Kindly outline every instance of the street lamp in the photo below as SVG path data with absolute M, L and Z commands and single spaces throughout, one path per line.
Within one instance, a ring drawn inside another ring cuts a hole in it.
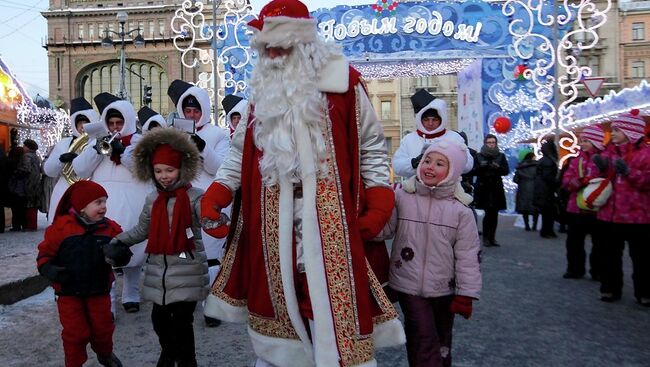
M 128 14 L 122 11 L 117 13 L 116 18 L 120 25 L 120 30 L 117 32 L 107 29 L 104 30 L 104 37 L 101 41 L 101 45 L 104 47 L 110 47 L 114 46 L 114 42 L 110 35 L 113 34 L 121 38 L 120 63 L 120 84 L 118 93 L 118 97 L 122 99 L 127 99 L 128 95 L 126 91 L 125 80 L 126 69 L 125 56 L 125 37 L 129 36 L 135 32 L 138 32 L 136 36 L 132 41 L 135 47 L 138 48 L 144 46 L 145 41 L 140 32 L 140 28 L 132 29 L 134 30 L 125 31 L 125 24 L 128 19 Z

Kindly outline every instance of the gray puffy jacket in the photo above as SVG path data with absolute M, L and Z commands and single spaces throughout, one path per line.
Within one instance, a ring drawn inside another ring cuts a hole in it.
M 207 259 L 202 241 L 200 222 L 200 202 L 204 191 L 193 187 L 187 191 L 192 207 L 192 229 L 195 251 L 171 255 L 151 254 L 147 255 L 146 267 L 142 295 L 145 300 L 149 300 L 157 304 L 162 305 L 183 301 L 201 301 L 207 296 L 209 279 L 208 272 Z M 136 226 L 129 230 L 120 234 L 116 238 L 125 243 L 131 245 L 141 242 L 148 237 L 151 211 L 153 203 L 159 194 L 155 191 L 148 195 Z M 176 199 L 172 196 L 167 203 L 167 211 L 169 215 L 169 223 L 172 223 L 172 216 L 174 204 Z

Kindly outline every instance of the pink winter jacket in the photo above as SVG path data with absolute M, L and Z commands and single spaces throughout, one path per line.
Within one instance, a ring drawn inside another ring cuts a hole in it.
M 591 211 L 581 210 L 577 204 L 577 195 L 579 190 L 584 187 L 581 181 L 582 177 L 587 179 L 599 177 L 600 173 L 598 169 L 592 160 L 593 155 L 597 153 L 597 149 L 590 152 L 581 151 L 577 157 L 571 159 L 568 167 L 563 176 L 562 185 L 570 194 L 567 205 L 567 212 L 571 213 L 582 214 L 595 215 L 596 211 Z M 582 175 L 580 175 L 580 171 L 582 171 Z
M 604 206 L 598 211 L 597 218 L 607 222 L 641 224 L 650 223 L 650 147 L 642 143 L 638 148 L 633 143 L 622 145 L 609 144 L 602 155 L 609 163 L 609 171 L 601 176 L 614 175 L 613 184 L 613 192 Z M 626 176 L 614 173 L 614 161 L 618 158 L 624 158 L 631 172 Z
M 405 293 L 429 298 L 456 294 L 479 299 L 482 281 L 479 263 L 479 252 L 480 248 L 476 223 L 471 210 L 454 198 L 455 183 L 445 185 L 434 188 L 427 187 L 413 177 L 396 190 L 396 204 L 391 218 L 380 236 L 384 239 L 394 237 L 390 262 L 389 284 L 392 289 Z

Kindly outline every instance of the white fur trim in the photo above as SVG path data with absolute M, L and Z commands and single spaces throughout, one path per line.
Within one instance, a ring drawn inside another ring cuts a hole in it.
M 349 88 L 349 63 L 346 58 L 341 55 L 329 61 L 320 72 L 320 78 L 317 84 L 318 89 L 320 92 L 339 93 L 345 93 Z
M 262 359 L 279 367 L 312 367 L 314 364 L 309 354 L 305 353 L 302 341 L 270 337 L 258 333 L 248 327 L 248 331 L 253 347 L 255 354 Z
M 187 96 L 192 95 L 196 98 L 200 105 L 202 114 L 200 121 L 197 122 L 196 127 L 200 127 L 211 122 L 211 106 L 210 99 L 208 94 L 205 90 L 195 86 L 192 86 L 183 93 L 178 100 L 176 107 L 178 115 L 182 118 L 185 118 L 183 111 L 182 104 L 183 101 Z
M 232 128 L 233 127 L 230 119 L 232 114 L 234 113 L 238 113 L 242 116 L 240 121 L 244 121 L 246 117 L 246 113 L 248 108 L 248 101 L 244 99 L 243 99 L 237 103 L 226 116 L 226 122 L 228 126 Z
M 90 124 L 91 123 L 99 121 L 99 114 L 93 109 L 88 109 L 84 110 L 81 110 L 74 113 L 70 116 L 70 125 L 73 136 L 78 137 L 82 134 L 76 129 L 75 121 L 78 115 L 82 115 L 86 116 L 89 120 Z
M 239 307 L 233 306 L 222 300 L 212 294 L 209 294 L 205 301 L 204 310 L 205 316 L 215 318 L 226 322 L 243 323 L 247 322 L 248 316 L 248 311 L 246 307 Z
M 167 123 L 166 121 L 161 115 L 157 114 L 148 119 L 142 126 L 142 132 L 144 133 L 148 131 L 149 131 L 149 125 L 154 121 L 158 123 L 162 128 L 166 128 L 167 127 Z
M 293 185 L 287 177 L 280 177 L 279 182 L 280 188 L 279 211 L 279 253 L 281 274 L 283 289 L 288 315 L 295 330 L 303 344 L 303 353 L 313 354 L 311 343 L 300 312 L 294 285 L 293 270 L 293 224 L 294 208 Z
M 136 131 L 136 122 L 137 118 L 135 110 L 132 104 L 125 100 L 118 100 L 111 103 L 105 107 L 100 117 L 100 121 L 107 127 L 106 121 L 106 117 L 109 110 L 114 109 L 120 112 L 124 119 L 124 125 L 120 133 L 122 138 L 134 134 Z
M 339 362 L 339 357 L 327 282 L 316 205 L 316 168 L 308 128 L 303 124 L 296 124 L 294 132 L 302 171 L 303 205 L 303 245 L 306 274 L 309 287 L 309 292 L 314 318 L 314 356 L 317 366 L 337 366 Z
M 316 31 L 317 20 L 310 18 L 295 18 L 283 16 L 278 16 L 274 17 L 266 17 L 264 20 L 263 30 L 259 31 L 255 30 L 250 42 L 255 48 L 276 47 L 288 48 L 298 44 L 307 44 L 315 41 L 317 36 L 317 29 Z
M 374 325 L 373 332 L 373 337 L 375 348 L 382 348 L 400 345 L 405 343 L 406 341 L 404 330 L 401 322 L 397 319 L 392 319 L 380 324 Z
M 416 128 L 421 131 L 428 134 L 434 134 L 439 132 L 445 129 L 448 123 L 448 119 L 447 106 L 445 101 L 440 98 L 436 98 L 418 112 L 417 112 L 415 116 Z M 441 125 L 432 131 L 424 129 L 421 120 L 423 113 L 429 109 L 433 109 L 437 110 L 441 118 Z
M 374 358 L 369 361 L 358 365 L 355 365 L 355 367 L 373 367 L 377 366 L 377 363 L 375 359 Z

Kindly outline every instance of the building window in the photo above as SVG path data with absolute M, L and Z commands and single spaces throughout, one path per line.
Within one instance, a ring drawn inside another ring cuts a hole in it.
M 79 40 L 84 38 L 84 25 L 85 24 L 82 23 L 78 24 L 78 28 L 77 32 Z
M 645 30 L 645 25 L 642 21 L 638 23 L 633 23 L 632 26 L 632 40 L 644 40 L 645 38 L 645 34 L 644 36 Z
M 591 76 L 597 76 L 600 74 L 599 67 L 600 65 L 599 60 L 599 56 L 591 56 L 589 60 L 589 67 L 591 68 L 592 72 Z
M 98 37 L 100 38 L 104 37 L 105 33 L 106 27 L 105 23 L 99 23 L 98 26 Z
M 392 105 L 391 101 L 381 101 L 381 118 L 384 120 L 391 119 L 391 113 Z
M 155 28 L 154 21 L 152 20 L 150 20 L 148 24 L 149 28 L 148 29 L 148 36 L 150 37 L 154 37 Z
M 159 33 L 161 36 L 164 35 L 165 29 L 165 22 L 164 20 L 160 20 L 158 21 L 159 29 Z
M 94 30 L 95 32 L 95 25 L 93 24 L 89 24 L 88 27 L 88 34 L 89 38 L 91 41 L 94 40 L 95 35 Z
M 126 62 L 125 85 L 131 103 L 138 109 L 142 104 L 142 86 L 146 84 L 152 86 L 152 101 L 151 108 L 165 116 L 170 112 L 168 106 L 168 97 L 166 93 L 169 83 L 166 72 L 162 68 L 155 64 L 143 61 Z M 91 65 L 90 67 L 79 73 L 77 81 L 78 88 L 78 95 L 83 96 L 91 102 L 94 96 L 104 91 L 115 92 L 119 89 L 120 75 L 119 62 L 115 62 Z M 145 79 L 141 81 L 139 77 L 127 70 L 133 71 L 141 75 Z
M 392 155 L 393 151 L 392 146 L 392 137 L 385 137 L 385 143 L 386 149 L 389 155 Z
M 631 65 L 632 70 L 632 74 L 631 72 L 633 78 L 641 78 L 645 77 L 645 62 L 643 61 L 633 61 Z

